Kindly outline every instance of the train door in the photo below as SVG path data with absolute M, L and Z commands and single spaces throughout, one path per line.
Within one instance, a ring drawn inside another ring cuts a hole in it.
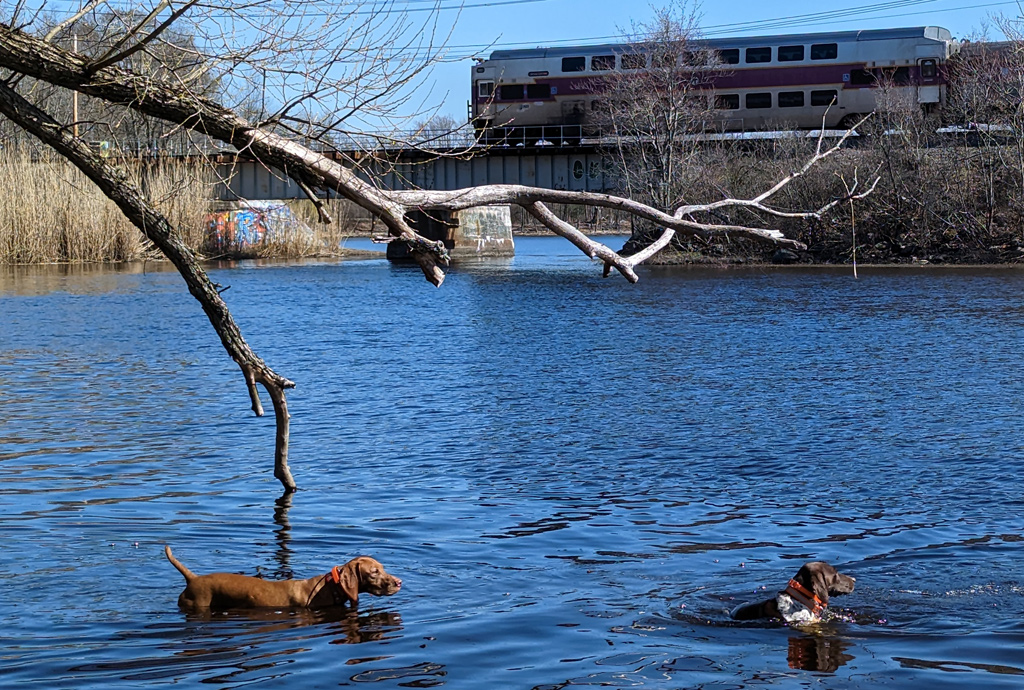
M 938 61 L 934 58 L 923 58 L 918 60 L 918 67 L 919 81 L 917 99 L 919 104 L 928 109 L 941 102 L 941 93 L 939 81 L 938 66 Z

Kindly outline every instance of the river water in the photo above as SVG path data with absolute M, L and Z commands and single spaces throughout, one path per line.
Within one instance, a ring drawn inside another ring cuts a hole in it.
M 4 269 L 0 282 L 0 685 L 50 688 L 263 687 L 640 688 L 1024 687 L 1024 503 L 1022 497 L 1024 270 L 884 270 L 766 269 L 644 269 L 637 286 L 609 277 L 558 238 L 525 238 L 515 260 L 462 265 L 436 290 L 416 270 L 379 259 L 336 263 L 248 263 L 211 270 L 248 340 L 273 368 L 293 380 L 291 463 L 301 490 L 286 500 L 272 476 L 273 419 L 253 417 L 242 378 L 178 276 L 164 267 Z M 309 577 L 366 552 L 405 582 L 393 598 L 363 597 L 358 612 L 185 615 L 175 605 L 184 581 L 161 554 L 165 543 L 194 571 Z M 731 624 L 725 611 L 740 602 L 771 596 L 808 560 L 826 560 L 857 579 L 856 592 L 834 600 L 822 625 L 800 630 L 764 622 Z

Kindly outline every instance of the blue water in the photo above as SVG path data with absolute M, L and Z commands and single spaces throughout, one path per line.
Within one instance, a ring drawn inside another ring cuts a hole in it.
M 244 382 L 178 275 L 165 267 L 1 269 L 0 287 L 0 685 L 54 688 L 160 687 L 338 687 L 373 681 L 377 687 L 552 688 L 574 685 L 656 688 L 1024 687 L 1024 582 L 1021 574 L 1024 278 L 1023 270 L 877 270 L 773 269 L 644 269 L 637 285 L 600 277 L 600 268 L 556 238 L 518 238 L 515 260 L 460 265 L 437 290 L 414 269 L 383 261 L 246 263 L 211 270 L 249 343 L 276 371 L 298 383 L 289 394 L 292 469 L 301 490 L 287 500 L 272 476 L 274 419 L 253 417 Z M 166 542 L 191 569 L 308 578 L 363 552 L 374 556 L 405 583 L 393 598 L 363 597 L 358 612 L 185 615 L 175 604 L 184 581 L 162 556 Z M 802 630 L 765 623 L 732 625 L 724 610 L 776 592 L 806 560 L 827 560 L 858 579 L 855 593 L 835 600 L 823 625 Z

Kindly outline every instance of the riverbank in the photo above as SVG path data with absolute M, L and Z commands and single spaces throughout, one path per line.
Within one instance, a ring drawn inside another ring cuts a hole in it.
M 709 243 L 682 236 L 649 263 L 713 265 L 756 264 L 1000 265 L 1024 263 L 1024 178 L 1014 166 L 1016 148 L 1004 146 L 931 148 L 899 137 L 873 137 L 866 146 L 840 151 L 772 198 L 774 208 L 789 212 L 819 208 L 829 200 L 842 197 L 854 171 L 860 171 L 862 190 L 877 176 L 875 191 L 852 206 L 841 203 L 819 218 L 797 219 L 754 214 L 745 208 L 697 219 L 703 222 L 773 228 L 807 245 L 804 251 L 791 251 L 729 237 Z M 343 247 L 345 238 L 384 235 L 384 226 L 348 200 L 330 200 L 326 206 L 334 222 L 322 225 L 312 204 L 304 200 L 226 207 L 208 202 L 216 183 L 211 170 L 199 162 L 164 161 L 153 165 L 124 160 L 123 165 L 173 223 L 192 252 L 206 259 L 297 258 L 341 258 L 354 255 Z M 0 264 L 113 263 L 159 259 L 159 254 L 100 191 L 75 168 L 57 156 L 12 150 L 0 160 L 0 182 L 20 192 L 0 200 Z M 728 197 L 749 200 L 798 168 L 812 155 L 813 140 L 786 140 L 759 144 L 759 148 L 718 147 L 701 150 L 685 172 L 688 203 L 706 203 Z M 631 235 L 641 239 L 659 231 L 615 210 L 554 204 L 551 211 L 591 236 Z M 512 209 L 513 234 L 524 238 L 552 234 L 518 207 Z M 631 241 L 627 253 L 640 246 Z
M 1007 234 L 999 244 L 986 247 L 950 244 L 930 247 L 921 245 L 893 246 L 887 243 L 855 246 L 852 242 L 808 243 L 808 249 L 803 251 L 769 248 L 753 243 L 716 244 L 699 246 L 694 243 L 681 243 L 668 248 L 648 261 L 648 265 L 804 265 L 837 266 L 865 265 L 880 266 L 975 266 L 1024 265 L 1024 247 L 1018 235 Z M 630 240 L 623 249 L 626 254 L 639 250 L 639 244 Z
M 117 162 L 137 186 L 144 189 L 156 208 L 168 218 L 185 244 L 201 259 L 303 258 L 344 258 L 361 256 L 342 246 L 345 236 L 373 233 L 373 224 L 345 201 L 329 204 L 335 222 L 327 225 L 316 222 L 316 213 L 309 202 L 277 202 L 227 205 L 211 201 L 216 184 L 215 172 L 200 160 L 165 160 L 156 162 L 131 159 Z M 0 198 L 0 265 L 95 264 L 161 260 L 162 255 L 123 214 L 80 170 L 52 152 L 10 149 L 0 159 L 0 186 L 18 192 Z

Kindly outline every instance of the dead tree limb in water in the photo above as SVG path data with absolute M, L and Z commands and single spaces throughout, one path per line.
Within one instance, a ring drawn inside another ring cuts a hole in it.
M 273 402 L 277 425 L 274 473 L 289 493 L 296 488 L 288 463 L 289 418 L 284 391 L 296 384 L 274 372 L 249 347 L 216 287 L 166 218 L 153 207 L 122 171 L 109 164 L 65 127 L 22 97 L 6 84 L 0 81 L 0 112 L 72 162 L 102 190 L 140 230 L 175 266 L 184 279 L 191 294 L 199 301 L 227 351 L 243 371 L 251 399 L 253 412 L 262 416 L 263 411 L 256 384 L 263 384 Z

